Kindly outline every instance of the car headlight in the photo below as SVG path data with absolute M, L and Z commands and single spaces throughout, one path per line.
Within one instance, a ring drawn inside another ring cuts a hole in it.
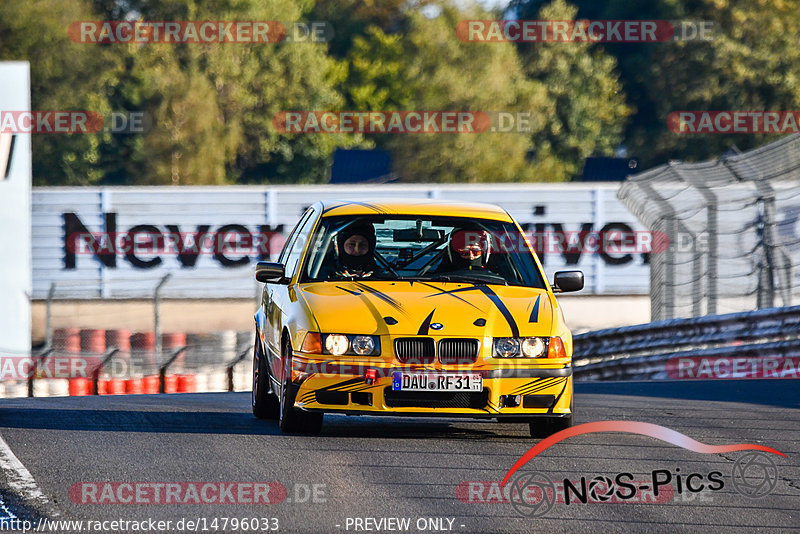
M 528 338 L 524 338 L 521 345 L 522 351 L 525 357 L 532 358 L 538 358 L 544 355 L 546 347 L 542 339 L 538 337 L 530 337 Z
M 547 352 L 548 346 L 544 338 L 537 337 L 526 337 L 522 338 L 494 338 L 493 355 L 496 358 L 538 358 L 547 357 Z
M 324 353 L 338 356 L 347 354 L 361 356 L 376 356 L 380 355 L 380 337 L 370 335 L 332 334 L 324 334 Z
M 362 335 L 353 336 L 352 344 L 352 348 L 353 352 L 359 355 L 369 355 L 373 353 L 375 346 L 374 340 L 372 336 Z
M 326 336 L 325 343 L 325 347 L 328 352 L 334 355 L 341 355 L 347 352 L 349 345 L 349 341 L 347 337 L 341 334 L 330 334 Z
M 498 358 L 510 358 L 519 357 L 520 353 L 520 341 L 516 338 L 495 338 L 494 343 L 494 356 Z

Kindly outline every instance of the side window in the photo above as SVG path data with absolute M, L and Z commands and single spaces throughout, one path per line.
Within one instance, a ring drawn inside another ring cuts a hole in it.
M 308 217 L 305 218 L 291 246 L 285 265 L 285 271 L 287 276 L 292 277 L 295 273 L 302 253 L 308 240 L 317 218 L 314 215 L 313 210 L 309 210 Z
M 310 209 L 306 211 L 292 231 L 286 241 L 277 261 L 285 266 L 287 258 L 298 235 L 301 229 L 313 211 Z

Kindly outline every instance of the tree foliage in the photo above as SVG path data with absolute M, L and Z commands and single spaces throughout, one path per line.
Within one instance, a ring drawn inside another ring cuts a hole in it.
M 800 3 L 786 0 L 612 0 L 608 2 L 553 0 L 514 0 L 508 13 L 524 19 L 630 19 L 703 20 L 715 22 L 714 40 L 640 44 L 534 43 L 526 44 L 462 42 L 455 32 L 460 20 L 498 18 L 463 0 L 160 0 L 31 0 L 0 2 L 0 60 L 30 60 L 34 110 L 91 110 L 108 117 L 111 112 L 145 112 L 147 129 L 140 133 L 101 132 L 90 135 L 33 135 L 34 177 L 36 184 L 163 184 L 308 183 L 326 181 L 333 151 L 338 147 L 383 147 L 391 152 L 397 174 L 405 181 L 565 181 L 579 174 L 586 156 L 612 155 L 622 146 L 648 166 L 670 159 L 699 159 L 717 156 L 733 144 L 745 149 L 769 140 L 769 136 L 743 135 L 691 136 L 670 132 L 666 116 L 676 110 L 796 110 L 800 105 L 800 46 Z M 335 31 L 330 43 L 216 44 L 86 44 L 71 42 L 65 29 L 76 20 L 230 20 L 327 21 Z M 432 110 L 528 113 L 529 132 L 464 134 L 289 134 L 276 130 L 272 120 L 279 112 L 296 110 Z
M 546 91 L 546 98 L 554 106 L 554 113 L 547 117 L 544 128 L 533 137 L 538 160 L 547 155 L 555 159 L 551 173 L 561 180 L 580 173 L 585 158 L 589 156 L 611 156 L 622 141 L 626 119 L 630 113 L 616 70 L 616 60 L 602 49 L 587 43 L 537 43 L 524 46 L 521 50 L 525 71 L 530 79 L 541 82 Z M 538 18 L 542 20 L 574 20 L 577 10 L 562 0 L 556 0 L 542 8 Z
M 97 47 L 71 42 L 66 29 L 72 21 L 92 18 L 91 6 L 85 0 L 39 0 L 35 2 L 0 2 L 0 60 L 28 60 L 31 64 L 31 80 L 32 108 L 36 110 L 70 111 L 96 111 L 106 116 L 110 111 L 108 92 L 114 87 L 121 65 L 119 56 L 105 47 Z M 86 185 L 99 182 L 106 174 L 108 162 L 101 155 L 101 146 L 109 141 L 110 135 L 105 132 L 91 135 L 41 134 L 32 137 L 34 183 L 39 184 L 57 184 Z
M 344 91 L 357 109 L 435 111 L 531 111 L 539 115 L 545 115 L 547 103 L 540 98 L 542 88 L 526 80 L 513 47 L 509 44 L 488 47 L 459 41 L 454 30 L 461 14 L 453 8 L 444 6 L 440 16 L 430 19 L 417 12 L 409 14 L 409 29 L 406 35 L 388 35 L 376 25 L 368 28 L 366 37 L 357 37 L 348 57 L 351 72 Z M 529 180 L 533 178 L 532 166 L 525 160 L 531 143 L 529 135 L 517 133 L 422 133 L 418 134 L 384 135 L 378 134 L 372 136 L 377 145 L 389 149 L 393 155 L 397 174 L 408 181 L 467 182 Z
M 743 149 L 758 146 L 771 140 L 776 136 L 747 134 L 733 135 L 690 135 L 673 133 L 666 127 L 667 116 L 675 110 L 730 110 L 781 111 L 796 110 L 800 104 L 800 48 L 797 44 L 800 33 L 800 2 L 782 0 L 670 0 L 662 3 L 643 0 L 614 0 L 607 2 L 588 0 L 573 0 L 579 9 L 578 16 L 582 18 L 620 20 L 626 19 L 667 20 L 690 22 L 708 21 L 714 24 L 713 36 L 709 41 L 689 40 L 647 44 L 613 43 L 602 46 L 618 60 L 622 82 L 629 104 L 635 111 L 625 132 L 625 146 L 647 166 L 663 163 L 670 159 L 700 160 L 719 156 L 734 144 Z M 541 0 L 517 0 L 512 6 L 522 18 L 533 18 Z

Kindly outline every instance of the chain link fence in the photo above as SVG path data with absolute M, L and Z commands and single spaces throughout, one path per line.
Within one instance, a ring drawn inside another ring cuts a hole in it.
M 221 330 L 174 331 L 163 327 L 170 322 L 164 315 L 165 302 L 161 298 L 162 291 L 169 286 L 203 283 L 210 284 L 219 283 L 218 279 L 186 280 L 168 275 L 151 279 L 152 299 L 132 301 L 121 299 L 92 303 L 76 302 L 73 297 L 76 282 L 64 282 L 50 286 L 45 304 L 44 343 L 29 353 L 13 354 L 0 348 L 0 397 L 103 394 L 209 391 L 229 391 L 250 389 L 253 331 Z M 203 380 L 215 383 L 198 383 Z M 141 278 L 134 282 L 141 285 Z
M 751 310 L 776 306 L 789 306 L 798 292 L 792 267 L 800 263 L 800 237 L 797 232 L 800 213 L 800 135 L 793 135 L 743 154 L 734 148 L 717 160 L 699 163 L 674 162 L 628 178 L 618 192 L 618 197 L 653 234 L 655 240 L 664 235 L 670 244 L 650 256 L 651 320 L 658 320 Z

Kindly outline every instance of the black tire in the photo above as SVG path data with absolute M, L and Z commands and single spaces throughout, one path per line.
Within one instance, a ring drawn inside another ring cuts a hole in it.
M 323 412 L 308 412 L 296 409 L 294 405 L 298 390 L 298 386 L 292 383 L 291 378 L 292 360 L 292 351 L 289 339 L 285 339 L 282 345 L 284 368 L 284 376 L 280 393 L 279 425 L 282 432 L 289 434 L 317 434 L 321 431 L 323 420 Z
M 251 401 L 253 414 L 260 419 L 269 419 L 274 420 L 279 418 L 280 404 L 278 397 L 272 391 L 268 369 L 265 358 L 261 355 L 260 344 L 257 333 L 254 344 L 253 365 L 253 377 Z
M 530 435 L 534 438 L 545 438 L 557 432 L 573 426 L 573 414 L 569 414 L 568 416 L 560 417 L 545 417 L 533 419 L 529 422 Z

